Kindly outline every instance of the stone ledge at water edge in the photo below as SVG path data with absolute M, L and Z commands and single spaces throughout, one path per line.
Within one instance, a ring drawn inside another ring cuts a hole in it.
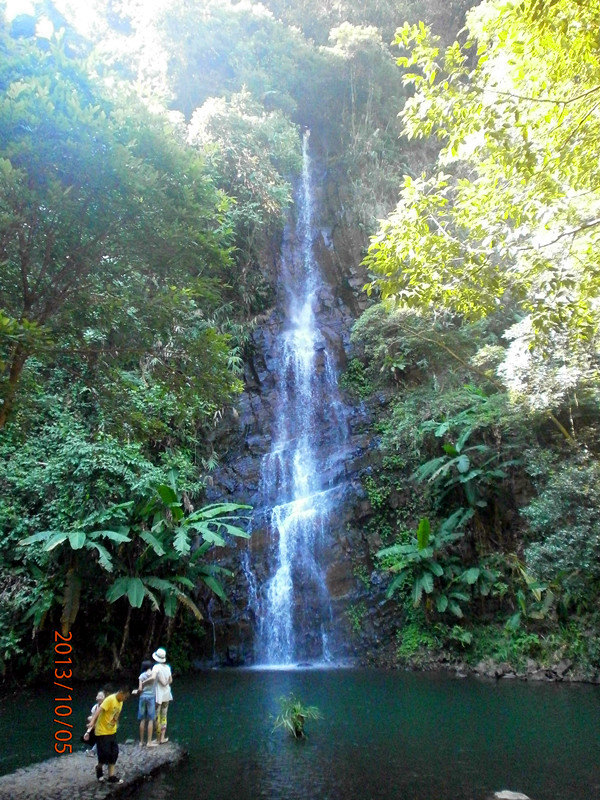
M 136 743 L 127 743 L 118 747 L 120 751 L 115 773 L 124 780 L 122 784 L 109 784 L 97 781 L 95 774 L 96 759 L 81 752 L 55 757 L 0 777 L 0 800 L 102 800 L 109 795 L 114 798 L 127 793 L 164 769 L 177 763 L 187 756 L 187 752 L 177 744 L 170 742 L 154 748 L 141 747 Z

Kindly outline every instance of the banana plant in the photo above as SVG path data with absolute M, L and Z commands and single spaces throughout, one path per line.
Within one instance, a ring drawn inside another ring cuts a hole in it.
M 160 484 L 132 510 L 129 533 L 136 546 L 124 552 L 119 565 L 121 573 L 107 590 L 107 600 L 112 603 L 125 596 L 131 608 L 140 608 L 147 598 L 155 610 L 162 607 L 166 615 L 172 617 L 180 603 L 193 613 L 198 620 L 202 615 L 192 597 L 199 580 L 222 599 L 227 598 L 219 577 L 232 575 L 230 571 L 217 564 L 205 562 L 204 557 L 213 548 L 226 546 L 229 536 L 245 538 L 250 536 L 236 523 L 246 518 L 239 514 L 251 507 L 233 503 L 210 504 L 194 511 L 190 509 L 189 501 L 177 487 L 177 472 L 170 471 L 168 484 Z
M 391 598 L 395 591 L 407 581 L 413 582 L 411 589 L 413 606 L 417 607 L 421 604 L 424 594 L 435 596 L 437 609 L 441 614 L 448 610 L 459 618 L 464 615 L 460 603 L 469 601 L 470 596 L 454 584 L 453 577 L 458 559 L 444 551 L 447 546 L 461 538 L 465 533 L 460 529 L 473 515 L 473 510 L 460 508 L 443 522 L 436 532 L 432 533 L 430 521 L 427 517 L 421 518 L 415 535 L 409 544 L 399 544 L 380 550 L 377 555 L 385 569 L 396 574 L 389 587 L 386 595 Z
M 469 427 L 455 443 L 444 443 L 442 447 L 444 455 L 432 459 L 421 465 L 414 473 L 415 479 L 420 482 L 426 481 L 438 487 L 438 496 L 440 500 L 456 487 L 461 487 L 470 506 L 476 508 L 486 507 L 488 502 L 484 491 L 493 481 L 507 477 L 506 469 L 519 461 L 515 459 L 500 460 L 497 452 L 487 445 L 481 444 L 465 447 L 466 442 L 473 431 Z
M 517 556 L 513 554 L 508 557 L 508 563 L 512 567 L 513 573 L 523 586 L 515 591 L 515 598 L 518 607 L 505 624 L 506 630 L 515 631 L 520 627 L 523 619 L 543 620 L 548 614 L 557 598 L 549 585 L 541 582 L 529 572 Z
M 220 565 L 206 561 L 205 557 L 211 548 L 225 546 L 230 536 L 248 538 L 248 534 L 237 524 L 245 518 L 239 514 L 250 507 L 233 503 L 210 504 L 192 512 L 188 499 L 177 488 L 177 473 L 171 470 L 168 483 L 158 485 L 138 502 L 132 501 L 116 504 L 87 516 L 68 530 L 48 530 L 39 532 L 19 541 L 21 546 L 30 548 L 33 556 L 40 552 L 51 554 L 64 572 L 61 624 L 63 635 L 67 634 L 74 623 L 80 606 L 82 577 L 96 566 L 102 574 L 115 576 L 105 594 L 109 603 L 125 598 L 129 607 L 127 623 L 132 609 L 138 609 L 147 599 L 155 610 L 162 608 L 167 616 L 173 617 L 180 603 L 200 619 L 202 615 L 193 598 L 198 582 L 202 582 L 224 600 L 225 592 L 219 578 L 232 574 Z M 86 550 L 92 554 L 92 558 L 80 558 Z
M 436 438 L 446 437 L 454 430 L 461 432 L 453 441 L 442 444 L 444 454 L 431 459 L 417 468 L 413 476 L 419 482 L 428 481 L 437 491 L 438 501 L 442 499 L 455 488 L 461 488 L 468 503 L 474 509 L 487 507 L 490 490 L 494 483 L 507 477 L 507 468 L 520 463 L 519 459 L 503 458 L 498 451 L 486 444 L 467 445 L 472 436 L 478 429 L 478 421 L 489 400 L 487 396 L 473 387 L 465 386 L 473 400 L 473 404 L 444 422 L 428 421 L 421 426 L 422 431 L 432 430 Z
M 59 559 L 65 570 L 64 589 L 61 601 L 62 610 L 61 619 L 61 628 L 63 635 L 67 635 L 77 616 L 80 604 L 82 580 L 82 563 L 80 557 L 82 551 L 92 551 L 102 569 L 107 572 L 112 572 L 114 565 L 114 555 L 108 548 L 108 543 L 120 545 L 131 541 L 127 526 L 117 524 L 123 522 L 127 512 L 134 503 L 130 502 L 113 506 L 109 509 L 92 513 L 80 521 L 70 530 L 45 530 L 23 539 L 19 542 L 19 546 L 28 547 L 41 544 L 43 552 L 50 553 L 54 551 L 60 551 Z M 105 527 L 111 523 L 111 528 Z

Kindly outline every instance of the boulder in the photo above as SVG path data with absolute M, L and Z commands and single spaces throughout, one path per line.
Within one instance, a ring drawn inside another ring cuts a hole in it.
M 519 792 L 515 792 L 508 790 L 504 790 L 496 792 L 491 796 L 491 800 L 531 800 L 528 796 L 524 794 Z
M 551 677 L 545 669 L 540 669 L 528 674 L 528 679 L 534 681 L 542 681 L 551 680 Z
M 553 671 L 561 680 L 572 667 L 573 663 L 570 659 L 564 658 L 557 664 L 553 667 Z

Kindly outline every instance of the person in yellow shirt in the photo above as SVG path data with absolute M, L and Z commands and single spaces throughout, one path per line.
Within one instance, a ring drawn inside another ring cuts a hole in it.
M 115 774 L 115 766 L 118 758 L 119 750 L 116 735 L 119 717 L 122 709 L 123 703 L 129 696 L 130 692 L 128 688 L 122 687 L 116 693 L 108 695 L 97 708 L 90 721 L 84 738 L 88 737 L 92 730 L 94 730 L 96 739 L 98 764 L 96 766 L 96 776 L 99 781 L 104 781 L 103 764 L 108 766 L 108 783 L 123 783 Z

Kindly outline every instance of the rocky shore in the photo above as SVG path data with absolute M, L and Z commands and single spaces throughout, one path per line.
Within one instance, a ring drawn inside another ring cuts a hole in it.
M 96 760 L 83 752 L 76 752 L 69 755 L 58 756 L 0 777 L 0 800 L 102 800 L 108 796 L 125 796 L 145 781 L 150 779 L 160 771 L 181 761 L 188 753 L 177 744 L 170 742 L 155 748 L 140 747 L 136 742 L 121 744 L 116 773 L 123 783 L 111 784 L 97 781 L 94 771 Z
M 497 679 L 518 679 L 536 681 L 549 681 L 554 682 L 559 681 L 582 682 L 598 682 L 598 677 L 586 675 L 574 668 L 573 662 L 569 659 L 562 659 L 555 664 L 546 667 L 541 665 L 533 659 L 528 659 L 526 666 L 522 669 L 515 668 L 511 664 L 503 662 L 497 662 L 492 659 L 484 659 L 475 666 L 467 668 L 469 672 L 483 677 Z
M 584 668 L 571 659 L 564 657 L 543 663 L 532 658 L 528 658 L 525 663 L 517 665 L 490 657 L 484 658 L 477 663 L 468 663 L 450 652 L 435 652 L 420 650 L 411 657 L 404 660 L 398 660 L 396 640 L 389 640 L 384 646 L 368 648 L 366 641 L 363 656 L 356 650 L 357 663 L 367 666 L 392 670 L 397 669 L 426 672 L 443 671 L 454 673 L 458 678 L 477 677 L 490 680 L 511 679 L 528 681 L 600 684 L 600 672 Z

